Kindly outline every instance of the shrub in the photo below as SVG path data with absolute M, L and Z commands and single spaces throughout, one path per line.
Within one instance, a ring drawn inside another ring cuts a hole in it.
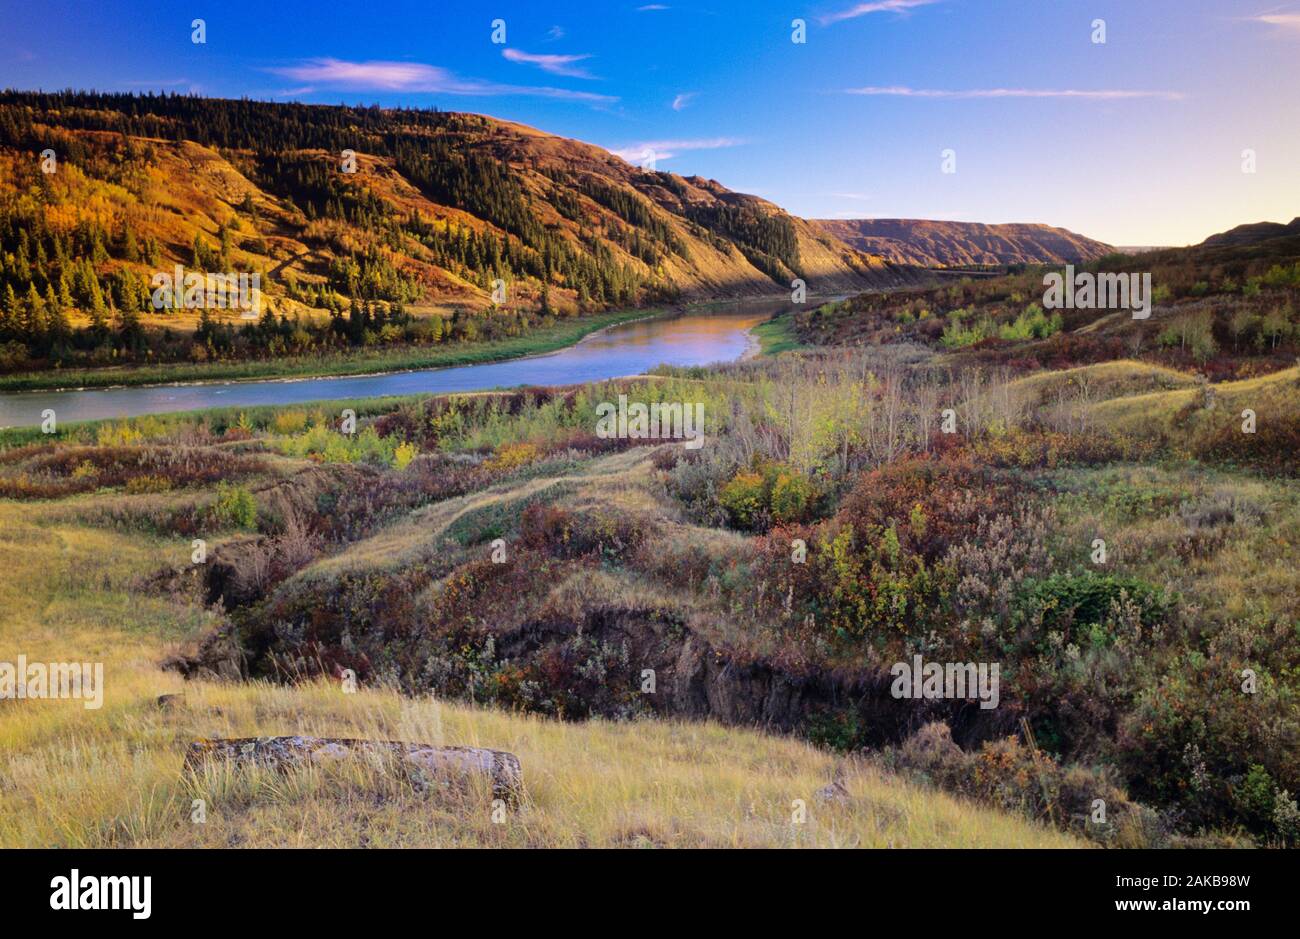
M 368 426 L 351 436 L 336 432 L 325 424 L 318 422 L 301 434 L 281 440 L 276 445 L 280 451 L 289 455 L 310 458 L 322 463 L 364 463 L 375 466 L 392 466 L 399 439 L 380 436 L 375 426 Z
M 1283 790 L 1277 793 L 1273 818 L 1273 822 L 1279 838 L 1284 846 L 1293 847 L 1300 844 L 1300 808 L 1287 790 Z
M 1019 341 L 1047 338 L 1061 331 L 1063 327 L 1063 317 L 1059 311 L 1049 317 L 1037 303 L 1033 303 L 1011 323 L 1002 325 L 998 330 L 999 338 L 1010 341 Z
M 968 454 L 942 458 L 916 457 L 903 459 L 862 475 L 850 493 L 843 499 L 837 518 L 873 542 L 892 524 L 906 554 L 916 554 L 929 564 L 941 558 L 951 545 L 959 543 L 978 526 L 978 518 L 1010 513 L 1014 498 L 1010 479 L 972 463 Z
M 1047 822 L 1105 844 L 1152 847 L 1159 846 L 1164 837 L 1151 811 L 1131 801 L 1108 772 L 1077 765 L 1062 766 L 1051 754 L 1026 744 L 1014 736 L 983 743 L 976 752 L 963 751 L 952 739 L 949 727 L 940 721 L 924 725 L 899 747 L 885 751 L 886 765 L 913 773 L 930 783 L 981 802 Z M 1097 798 L 1105 802 L 1106 822 L 1094 821 L 1093 808 Z
M 551 505 L 533 502 L 525 508 L 520 519 L 520 540 L 527 548 L 544 552 L 554 557 L 570 559 L 592 554 L 611 560 L 621 560 L 645 541 L 648 534 L 643 524 L 634 516 L 609 510 L 573 512 Z
M 129 422 L 124 421 L 120 423 L 106 422 L 100 425 L 96 430 L 96 443 L 100 446 L 129 446 L 139 443 L 142 439 L 142 434 L 131 426 Z
M 278 411 L 272 419 L 270 429 L 275 433 L 281 435 L 299 434 L 307 428 L 307 414 L 302 411 L 294 410 Z
M 536 445 L 526 442 L 518 442 L 501 446 L 487 463 L 492 470 L 507 471 L 523 466 L 536 460 L 539 455 L 539 449 Z
M 395 458 L 395 452 L 398 441 L 394 439 L 380 437 L 374 426 L 369 426 L 356 435 L 355 442 L 355 461 L 364 463 L 374 466 L 391 466 Z
M 1070 433 L 1014 428 L 1004 433 L 984 436 L 973 442 L 971 448 L 981 461 L 997 467 L 1034 468 L 1051 468 L 1067 465 L 1098 465 L 1116 461 L 1150 456 L 1158 442 L 1152 439 L 1138 440 L 1094 430 Z
M 789 471 L 782 470 L 778 472 L 772 486 L 770 500 L 772 514 L 776 521 L 785 524 L 799 522 L 807 517 L 817 494 L 812 482 L 805 478 Z
M 1160 621 L 1171 611 L 1174 600 L 1168 593 L 1137 578 L 1087 572 L 1083 575 L 1060 573 L 1026 582 L 1017 601 L 1015 620 L 1024 623 L 1041 623 L 1044 629 L 1062 633 L 1066 641 L 1110 642 L 1116 637 L 1103 629 L 1109 622 L 1115 609 L 1126 602 L 1135 605 L 1143 625 L 1148 627 Z
M 164 492 L 171 489 L 171 482 L 163 476 L 151 474 L 146 474 L 127 480 L 126 491 L 131 494 Z
M 235 479 L 263 470 L 263 464 L 259 457 L 210 447 L 133 445 L 129 446 L 70 446 L 27 448 L 10 451 L 4 473 L 0 475 L 0 493 L 16 498 L 55 498 L 96 489 L 131 485 L 131 480 L 148 476 L 150 480 L 136 484 L 136 493 Z
M 760 473 L 744 471 L 738 474 L 723 486 L 718 496 L 719 501 L 734 526 L 744 529 L 752 529 L 759 526 L 759 513 L 763 511 L 766 502 L 763 477 Z
M 704 451 L 682 451 L 667 473 L 664 482 L 668 493 L 682 504 L 688 517 L 700 524 L 717 527 L 728 523 L 729 514 L 720 501 L 721 490 L 735 472 L 735 463 L 719 455 L 716 448 L 708 448 Z M 664 448 L 665 451 L 675 451 L 681 448 Z
M 249 529 L 256 527 L 257 509 L 256 501 L 250 491 L 243 487 L 222 482 L 218 484 L 216 500 L 212 508 L 214 519 L 217 524 Z
M 718 495 L 718 500 L 732 526 L 743 530 L 764 531 L 775 521 L 784 525 L 804 521 L 813 513 L 820 493 L 814 483 L 794 468 L 780 464 L 769 463 L 752 470 L 742 470 L 723 486 Z
M 1266 473 L 1292 477 L 1300 476 L 1300 419 L 1300 415 L 1291 414 L 1262 413 L 1258 416 L 1255 433 L 1249 434 L 1241 432 L 1241 419 L 1235 416 L 1211 430 L 1198 435 L 1190 444 L 1191 454 L 1203 460 L 1240 465 Z
M 1118 722 L 1112 749 L 1133 793 L 1145 801 L 1177 809 L 1187 827 L 1221 824 L 1227 819 L 1237 820 L 1262 836 L 1275 835 L 1276 791 L 1300 789 L 1300 713 L 1288 678 L 1300 665 L 1295 625 L 1284 616 L 1271 620 L 1261 616 L 1222 625 L 1209 641 L 1196 648 L 1174 648 L 1158 673 L 1141 680 Z M 1243 693 L 1243 672 L 1248 668 L 1255 674 L 1255 693 Z
M 853 490 L 845 497 L 835 518 L 802 535 L 809 547 L 808 574 L 793 578 L 781 575 L 783 549 L 788 558 L 789 547 L 764 542 L 756 571 L 760 584 L 781 584 L 785 622 L 796 622 L 810 617 L 826 638 L 853 639 L 859 655 L 866 649 L 902 651 L 902 643 L 924 636 L 956 635 L 955 605 L 959 568 L 947 556 L 950 549 L 980 535 L 983 521 L 1009 514 L 1010 491 L 993 473 L 973 468 L 966 457 L 940 458 L 907 458 L 860 476 Z M 752 476 L 738 477 L 755 489 Z
M 974 345 L 994 335 L 996 328 L 990 319 L 986 318 L 981 319 L 969 327 L 962 325 L 961 317 L 950 314 L 950 323 L 944 328 L 940 342 L 945 348 L 958 349 Z M 965 311 L 952 311 L 956 313 Z
M 1244 779 L 1232 790 L 1232 797 L 1241 816 L 1252 828 L 1259 829 L 1272 823 L 1276 804 L 1277 791 L 1273 780 L 1262 764 L 1252 764 Z
M 412 461 L 419 452 L 417 447 L 409 442 L 403 442 L 397 446 L 394 452 L 393 467 L 398 470 L 404 470 Z

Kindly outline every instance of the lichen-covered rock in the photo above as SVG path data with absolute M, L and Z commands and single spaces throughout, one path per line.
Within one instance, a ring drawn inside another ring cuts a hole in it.
M 851 795 L 839 780 L 835 780 L 814 792 L 814 798 L 820 803 L 838 805 L 849 805 L 852 801 Z
M 393 767 L 407 774 L 412 780 L 423 784 L 455 777 L 485 776 L 491 781 L 493 797 L 515 802 L 523 793 L 522 772 L 518 758 L 509 752 L 473 747 L 441 747 L 418 743 L 292 736 L 226 739 L 203 739 L 192 742 L 187 750 L 184 767 L 189 772 L 200 772 L 205 762 L 222 761 L 287 770 L 298 765 L 355 757 L 390 759 Z

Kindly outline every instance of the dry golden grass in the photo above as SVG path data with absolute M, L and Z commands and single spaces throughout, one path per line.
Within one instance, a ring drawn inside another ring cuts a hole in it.
M 650 451 L 645 448 L 634 448 L 597 459 L 577 473 L 543 477 L 501 484 L 429 505 L 410 513 L 403 519 L 349 546 L 338 554 L 322 559 L 302 574 L 309 577 L 336 576 L 343 572 L 361 569 L 390 570 L 427 560 L 430 553 L 446 550 L 444 536 L 450 526 L 471 513 L 508 503 L 520 502 L 533 497 L 554 503 L 560 494 L 580 484 L 582 488 L 575 499 L 564 504 L 615 503 L 623 510 L 651 510 L 659 508 L 647 491 Z
M 1300 404 L 1300 366 L 1267 375 L 1209 386 L 1215 398 L 1215 408 L 1202 408 L 1191 416 L 1190 424 L 1184 431 L 1194 430 L 1206 422 L 1232 419 L 1247 407 L 1254 410 L 1261 420 L 1267 415 L 1292 415 Z M 1180 413 L 1197 406 L 1203 395 L 1202 389 L 1193 387 L 1122 397 L 1100 402 L 1091 407 L 1091 414 L 1100 424 L 1120 433 L 1138 434 L 1173 433 Z
M 351 696 L 329 683 L 295 687 L 187 682 L 157 666 L 171 646 L 208 626 L 204 613 L 131 591 L 131 579 L 184 552 L 186 545 L 43 521 L 30 505 L 0 502 L 0 632 L 6 659 L 103 661 L 106 689 L 103 709 L 87 710 L 80 701 L 0 701 L 0 844 L 4 846 L 901 846 L 1068 847 L 1082 844 L 1068 835 L 908 784 L 791 739 L 710 724 L 658 722 L 572 724 L 365 689 Z M 291 733 L 394 739 L 493 747 L 516 752 L 524 767 L 528 798 L 496 825 L 485 792 L 421 794 L 359 765 L 331 771 L 209 773 L 196 782 L 182 780 L 183 749 L 195 737 Z M 845 807 L 822 805 L 813 796 L 839 769 L 854 801 Z M 165 711 L 154 703 L 158 694 L 184 692 L 183 704 Z M 191 821 L 194 798 L 206 801 L 206 823 Z M 796 799 L 806 803 L 807 820 L 795 823 Z
M 1031 406 L 1049 403 L 1061 395 L 1074 396 L 1085 394 L 1092 400 L 1108 400 L 1132 395 L 1194 387 L 1197 380 L 1192 376 L 1171 368 L 1133 360 L 1117 360 L 1062 370 L 1037 372 L 1011 382 L 1008 389 L 1025 403 Z
M 1198 616 L 1212 623 L 1247 618 L 1263 609 L 1300 620 L 1300 567 L 1294 562 L 1300 541 L 1300 481 L 1281 479 L 1257 479 L 1206 468 L 1169 466 L 1116 467 L 1063 473 L 1060 481 L 1087 494 L 1085 510 L 1068 514 L 1063 542 L 1087 546 L 1098 531 L 1107 532 L 1107 546 L 1114 562 L 1152 582 L 1169 587 L 1194 604 Z M 1218 507 L 1232 510 L 1233 520 L 1216 526 L 1210 534 L 1223 539 L 1216 550 L 1190 553 L 1185 548 L 1192 534 L 1188 519 L 1177 509 L 1125 512 L 1126 501 L 1107 497 L 1132 493 L 1179 494 L 1192 519 L 1199 512 Z

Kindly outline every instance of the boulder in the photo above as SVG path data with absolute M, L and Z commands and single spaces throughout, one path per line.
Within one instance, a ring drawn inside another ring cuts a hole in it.
M 493 797 L 516 803 L 522 795 L 522 772 L 518 758 L 509 752 L 473 747 L 441 747 L 418 743 L 295 736 L 201 740 L 191 742 L 185 757 L 184 770 L 198 773 L 207 762 L 218 761 L 288 770 L 296 766 L 354 757 L 392 760 L 392 765 L 420 784 L 479 775 L 491 780 Z
M 819 803 L 846 806 L 852 802 L 851 795 L 838 779 L 815 791 L 814 797 Z

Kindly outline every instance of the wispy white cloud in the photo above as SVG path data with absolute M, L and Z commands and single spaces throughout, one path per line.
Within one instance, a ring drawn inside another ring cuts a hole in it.
M 874 13 L 905 13 L 912 9 L 937 3 L 942 0 L 876 0 L 876 2 L 864 2 L 844 10 L 819 17 L 819 22 L 824 26 Z
M 744 145 L 749 141 L 740 138 L 726 137 L 647 141 L 615 149 L 610 149 L 611 153 L 629 162 L 639 163 L 652 155 L 655 160 L 664 160 L 672 158 L 682 152 L 725 148 Z
M 649 4 L 637 7 L 637 12 L 644 12 L 665 11 L 671 8 L 669 6 L 661 4 Z
M 1269 13 L 1248 18 L 1253 21 L 1290 30 L 1300 31 L 1300 13 Z
M 507 60 L 515 63 L 533 65 L 551 74 L 584 79 L 594 79 L 595 77 L 575 63 L 591 58 L 589 54 L 573 55 L 549 54 L 531 54 L 519 49 L 505 48 L 502 53 Z
M 675 96 L 671 106 L 674 111 L 683 111 L 695 97 L 699 94 L 695 92 L 685 92 Z
M 445 68 L 421 63 L 382 61 L 354 62 L 329 58 L 316 58 L 291 66 L 265 69 L 271 72 L 314 87 L 337 88 L 371 91 L 396 91 L 414 93 L 436 93 L 465 96 L 531 96 L 581 101 L 596 104 L 616 103 L 616 97 L 549 87 L 512 85 L 460 77 Z
M 1001 88 L 954 90 L 932 89 L 916 89 L 904 86 L 869 86 L 844 89 L 847 94 L 871 96 L 889 96 L 946 99 L 1018 98 L 1074 98 L 1104 100 L 1147 98 L 1157 98 L 1175 100 L 1183 98 L 1180 92 L 1113 89 L 1094 90 Z
M 549 28 L 546 35 L 546 41 L 557 41 L 565 37 L 566 33 L 565 29 L 557 24 Z

